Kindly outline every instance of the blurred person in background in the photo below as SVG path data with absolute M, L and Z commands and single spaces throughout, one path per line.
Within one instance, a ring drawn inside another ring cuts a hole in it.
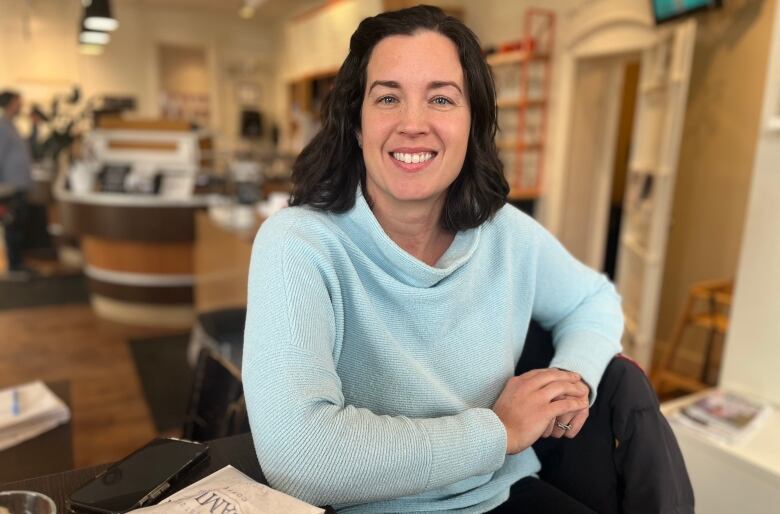
M 8 271 L 13 274 L 25 271 L 22 262 L 22 251 L 24 240 L 24 226 L 28 210 L 27 194 L 32 185 L 30 150 L 26 141 L 21 137 L 14 124 L 14 120 L 22 110 L 22 96 L 16 91 L 7 90 L 0 93 L 0 109 L 3 113 L 0 117 L 0 188 L 3 200 L 2 222 L 4 227 L 8 266 Z

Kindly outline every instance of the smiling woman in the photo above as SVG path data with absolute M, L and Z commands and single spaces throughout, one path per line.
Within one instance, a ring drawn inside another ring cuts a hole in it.
M 371 200 L 374 214 L 390 237 L 411 254 L 432 265 L 438 260 L 452 241 L 454 233 L 442 227 L 439 221 L 448 190 L 461 172 L 466 154 L 470 125 L 470 111 L 467 99 L 463 94 L 463 73 L 455 45 L 446 37 L 433 31 L 423 31 L 410 35 L 391 36 L 380 41 L 373 50 L 367 69 L 368 88 L 361 108 L 361 128 L 357 134 L 366 167 L 365 193 Z
M 521 511 L 592 513 L 585 505 L 534 477 L 541 465 L 531 445 L 541 437 L 574 438 L 582 428 L 606 365 L 618 351 L 622 325 L 620 301 L 609 281 L 574 260 L 546 230 L 506 202 L 508 187 L 495 149 L 496 111 L 494 83 L 475 36 L 465 25 L 432 7 L 421 6 L 364 19 L 352 36 L 349 53 L 324 104 L 322 130 L 303 151 L 294 165 L 292 206 L 266 220 L 253 245 L 242 370 L 249 417 L 259 461 L 271 485 L 317 505 L 332 504 L 340 512 L 486 512 L 507 503 L 512 484 L 522 484 L 511 497 Z M 532 317 L 554 333 L 555 355 L 549 367 L 513 377 Z
M 469 28 L 435 8 L 417 8 L 389 13 L 364 20 L 351 38 L 350 51 L 335 80 L 332 92 L 323 105 L 323 128 L 299 157 L 293 169 L 294 186 L 291 205 L 309 205 L 335 212 L 343 212 L 354 207 L 356 190 L 360 187 L 371 203 L 377 201 L 367 189 L 366 170 L 376 162 L 375 173 L 390 166 L 391 152 L 401 154 L 395 161 L 417 164 L 431 153 L 431 168 L 435 167 L 441 181 L 447 169 L 453 176 L 446 193 L 439 201 L 443 203 L 439 224 L 448 231 L 474 228 L 488 219 L 505 203 L 509 188 L 496 152 L 494 139 L 497 128 L 496 98 L 492 75 L 485 61 L 477 38 Z M 397 132 L 379 148 L 373 138 L 389 130 Z M 435 148 L 445 134 L 451 147 Z M 362 149 L 359 141 L 371 137 Z

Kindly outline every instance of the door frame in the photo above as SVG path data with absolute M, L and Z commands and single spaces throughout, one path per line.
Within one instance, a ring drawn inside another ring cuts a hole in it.
M 573 182 L 568 178 L 578 165 L 574 161 L 573 145 L 580 144 L 572 134 L 577 132 L 578 119 L 573 108 L 568 126 L 570 146 L 565 163 L 564 174 L 565 178 L 560 189 L 562 201 L 560 212 L 561 220 L 559 235 L 562 243 L 579 259 L 590 267 L 601 270 L 603 264 L 607 237 L 616 145 L 623 85 L 625 63 L 639 55 L 634 52 L 606 57 L 583 57 L 575 60 L 574 80 L 577 85 L 578 71 L 582 65 L 600 64 L 592 61 L 602 61 L 606 75 L 606 87 L 603 96 L 609 99 L 603 110 L 603 122 L 597 127 L 601 131 L 599 137 L 603 141 L 591 163 L 588 183 L 591 184 L 586 194 L 592 195 L 592 201 L 588 202 L 591 214 L 583 216 L 583 212 L 569 213 L 571 205 L 570 188 Z M 588 233 L 587 243 L 573 247 L 568 244 L 570 232 L 576 233 Z M 583 100 L 579 92 L 574 88 L 573 107 Z M 577 227 L 566 226 L 573 219 L 579 219 L 583 222 Z
M 618 255 L 616 282 L 620 293 L 633 300 L 634 311 L 626 319 L 627 336 L 624 336 L 625 350 L 642 365 L 649 366 L 651 361 L 667 241 L 667 237 L 685 106 L 683 97 L 680 105 L 680 95 L 687 95 L 696 24 L 695 20 L 689 19 L 669 26 L 657 27 L 651 19 L 640 12 L 615 10 L 609 13 L 602 9 L 590 17 L 590 23 L 582 22 L 565 48 L 562 59 L 562 74 L 561 117 L 571 126 L 573 113 L 574 89 L 577 66 L 584 58 L 605 57 L 629 53 L 642 53 L 639 92 L 676 84 L 670 101 L 679 105 L 664 114 L 664 131 L 648 143 L 638 121 L 643 107 L 638 97 L 632 132 L 632 152 L 629 173 L 639 167 L 655 177 L 652 207 L 658 211 L 647 215 L 651 217 L 645 250 L 640 257 L 646 267 L 636 271 L 624 263 L 626 256 Z M 548 201 L 544 208 L 545 220 L 553 233 L 560 234 L 563 217 L 567 151 L 560 151 L 556 158 Z M 621 229 L 619 249 L 642 249 L 626 237 L 628 203 L 624 201 L 624 223 Z M 557 130 L 554 148 L 569 149 L 571 144 L 569 130 Z M 671 67 L 663 85 L 655 84 L 657 69 L 663 70 L 667 65 Z M 654 152 L 650 163 L 640 162 L 647 152 Z M 639 292 L 632 284 L 637 283 L 635 273 L 640 273 Z M 664 40 L 670 41 L 671 49 L 666 53 Z M 605 145 L 612 145 L 615 141 L 606 141 Z
M 557 152 L 548 152 L 546 192 L 543 199 L 541 210 L 545 226 L 554 234 L 559 235 L 562 228 L 568 153 L 562 150 L 570 148 L 573 105 L 576 98 L 575 83 L 577 69 L 582 60 L 601 57 L 607 57 L 639 53 L 654 42 L 657 29 L 648 9 L 647 13 L 624 9 L 620 9 L 595 12 L 588 20 L 572 20 L 570 24 L 574 30 L 570 39 L 563 45 L 563 49 L 558 57 L 560 63 L 556 68 L 559 86 L 557 94 L 558 101 L 556 123 L 561 128 L 551 127 L 548 140 L 551 141 L 551 148 L 561 149 Z

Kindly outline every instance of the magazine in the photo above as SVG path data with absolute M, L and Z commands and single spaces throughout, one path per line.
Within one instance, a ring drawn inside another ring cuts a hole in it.
M 756 430 L 760 425 L 771 413 L 773 408 L 768 404 L 736 393 L 719 390 L 713 390 L 689 404 L 680 408 L 675 418 L 684 424 L 707 436 L 726 443 L 733 444 L 743 442 L 747 436 Z
M 323 514 L 324 510 L 309 504 L 257 482 L 248 477 L 232 466 L 228 465 L 197 482 L 174 494 L 157 505 L 130 511 L 139 514 L 273 514 L 277 513 L 294 514 Z

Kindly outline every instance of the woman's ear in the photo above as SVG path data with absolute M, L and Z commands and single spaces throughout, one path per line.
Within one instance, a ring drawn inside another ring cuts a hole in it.
M 358 145 L 361 149 L 363 146 L 363 144 L 362 135 L 360 131 L 356 131 L 356 136 L 358 144 Z

